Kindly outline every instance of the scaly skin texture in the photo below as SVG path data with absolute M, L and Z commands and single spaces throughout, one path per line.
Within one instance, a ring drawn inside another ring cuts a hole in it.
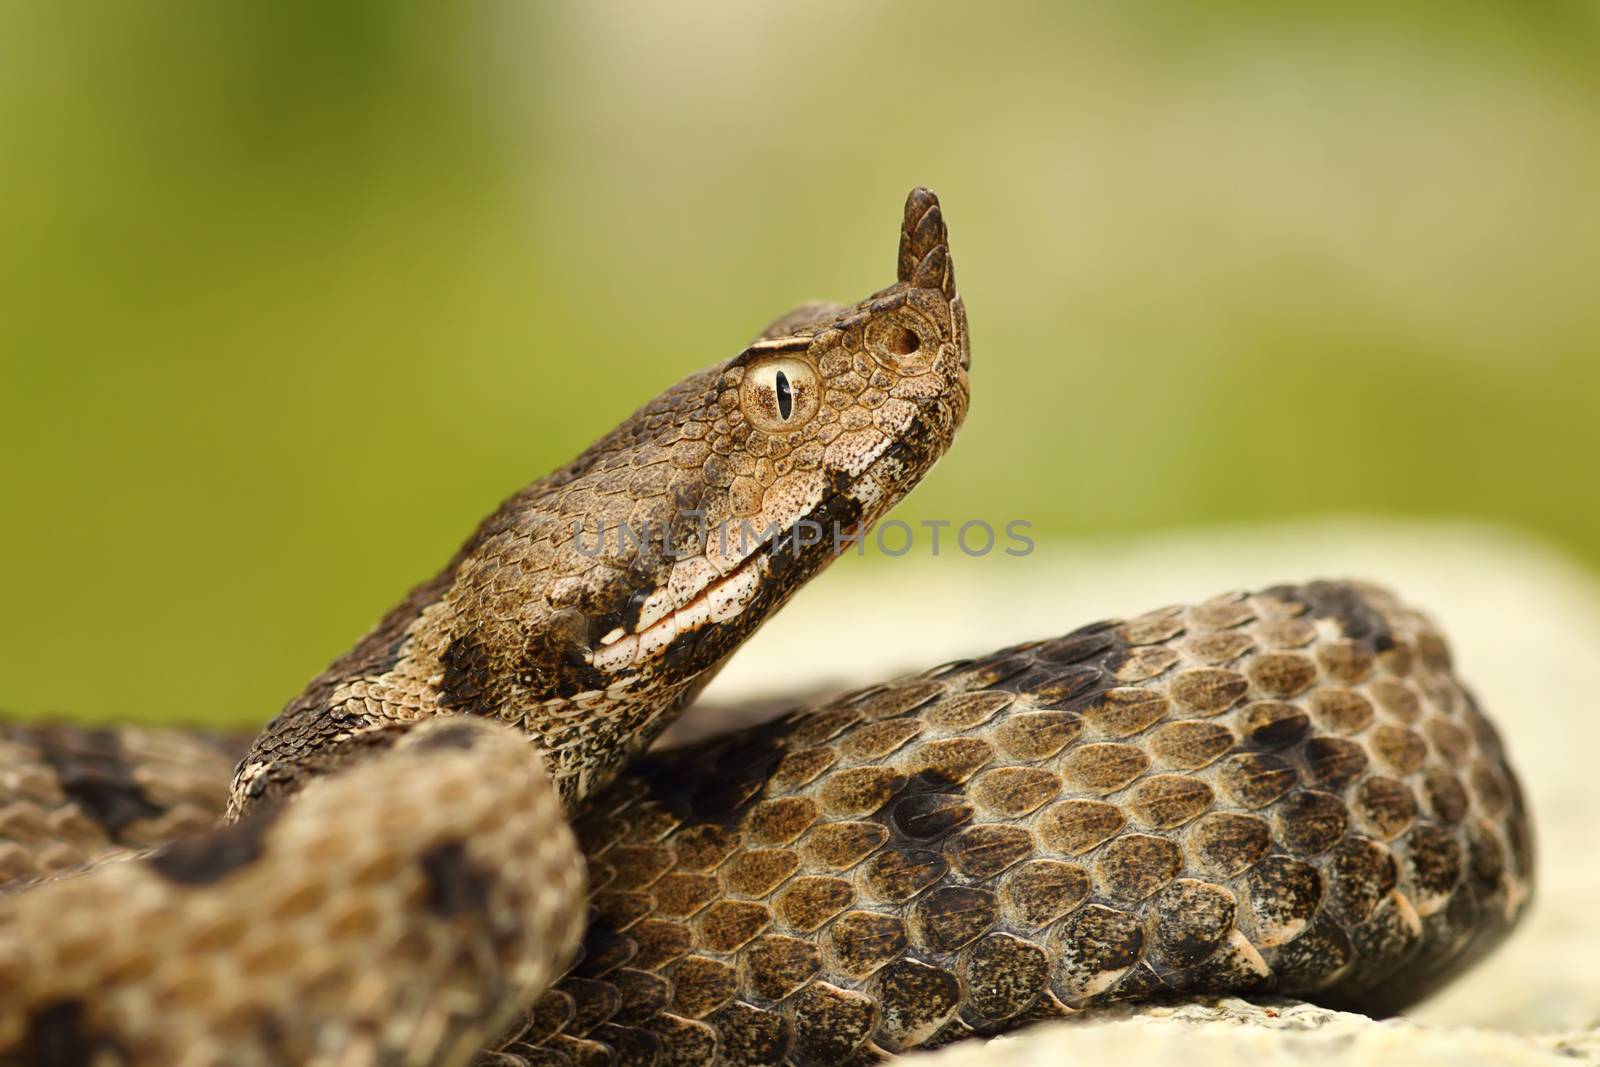
M 568 465 L 514 495 L 481 526 L 439 576 L 419 587 L 271 722 L 238 769 L 231 813 L 290 794 L 306 780 L 391 740 L 427 717 L 455 712 L 497 718 L 525 729 L 542 751 L 569 809 L 651 741 L 761 622 L 836 556 L 836 538 L 865 527 L 896 503 L 947 449 L 968 408 L 966 316 L 955 286 L 941 206 L 931 192 L 918 188 L 907 199 L 900 235 L 896 283 L 850 307 L 811 304 L 782 317 L 736 357 L 690 376 L 656 398 Z M 782 407 L 770 384 L 781 369 L 793 403 Z
M 296 801 L 150 853 L 37 885 L 0 902 L 0 1064 L 130 1064 L 253 1067 L 314 1063 L 464 1062 L 569 961 L 582 929 L 583 866 L 554 789 L 524 739 L 501 725 L 453 717 L 435 719 L 407 735 L 392 750 L 309 784 Z
M 216 733 L 133 726 L 91 728 L 60 723 L 40 724 L 0 721 L 0 892 L 22 882 L 76 868 L 126 850 L 149 848 L 210 829 L 226 806 L 231 772 L 250 740 Z
M 1317 583 L 1160 611 L 937 669 L 691 748 L 652 756 L 596 796 L 762 621 L 836 554 L 832 534 L 862 529 L 907 491 L 948 445 L 967 408 L 967 332 L 937 201 L 919 189 L 907 200 L 895 285 L 851 308 L 811 304 L 780 319 L 741 354 L 670 389 L 574 462 L 507 501 L 436 579 L 422 585 L 255 738 L 228 790 L 229 739 L 173 731 L 0 724 L 0 933 L 0 1064 L 182 1065 L 413 1064 L 516 1063 L 856 1064 L 1105 1002 L 1160 993 L 1274 991 L 1388 1011 L 1433 988 L 1491 947 L 1520 915 L 1531 890 L 1531 849 L 1521 796 L 1495 734 L 1453 676 L 1444 642 L 1423 618 L 1372 587 Z M 743 517 L 759 538 L 742 546 L 714 532 Z M 591 915 L 584 952 L 571 972 L 587 897 Z M 620 538 L 649 524 L 671 537 Z M 223 825 L 187 838 L 224 806 Z
M 194 829 L 216 786 L 195 784 L 221 755 L 217 744 L 162 731 L 82 731 L 59 725 L 0 729 L 0 865 L 18 881 L 88 863 L 92 868 L 30 886 L 14 883 L 0 907 L 0 1063 L 458 1063 L 500 1032 L 570 957 L 582 925 L 583 866 L 564 817 L 658 734 L 746 637 L 920 479 L 950 444 L 967 410 L 968 335 L 937 198 L 919 188 L 908 197 L 899 234 L 896 283 L 851 307 L 811 304 L 783 316 L 736 356 L 675 384 L 572 462 L 508 499 L 435 578 L 421 585 L 268 724 L 236 769 L 223 828 L 137 856 L 119 855 Z
M 594 803 L 578 824 L 592 880 L 585 958 L 533 1011 L 526 1030 L 487 1063 L 586 1064 L 625 1062 L 836 1065 L 861 1063 L 1110 1002 L 1165 994 L 1279 992 L 1356 1010 L 1389 1013 L 1430 992 L 1496 945 L 1522 913 L 1531 893 L 1533 864 L 1526 809 L 1496 733 L 1452 673 L 1447 645 L 1427 620 L 1375 587 L 1319 582 L 1167 609 L 955 664 L 791 714 L 741 733 L 646 758 Z
M 1521 791 L 1494 730 L 1454 676 L 1446 643 L 1424 617 L 1371 586 L 1320 583 L 1166 609 L 959 663 L 791 713 L 760 727 L 646 758 L 592 802 L 577 823 L 591 882 L 590 923 L 580 963 L 480 1060 L 480 1064 L 873 1062 L 888 1052 L 1006 1030 L 1090 1006 L 1164 993 L 1275 992 L 1382 1014 L 1429 993 L 1490 950 L 1520 918 L 1532 893 L 1533 852 Z M 513 730 L 449 717 L 348 773 L 317 783 L 285 808 L 157 853 L 158 863 L 113 863 L 0 902 L 0 1063 L 77 1063 L 98 1049 L 113 1063 L 382 1062 L 382 1050 L 403 1047 L 421 1062 L 457 1063 L 564 961 L 581 909 L 563 823 Z M 222 807 L 228 759 L 221 739 L 162 730 L 79 731 L 8 725 L 0 729 L 1 860 L 45 855 L 57 866 L 178 831 Z M 354 976 L 386 976 L 358 997 Z

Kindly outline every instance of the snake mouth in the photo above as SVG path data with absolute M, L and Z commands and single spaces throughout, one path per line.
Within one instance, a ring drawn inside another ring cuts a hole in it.
M 619 627 L 602 637 L 592 656 L 593 667 L 608 673 L 626 672 L 660 655 L 680 637 L 706 626 L 729 622 L 738 617 L 760 592 L 772 568 L 774 539 L 768 538 L 725 575 L 710 582 L 684 603 L 672 609 L 635 633 L 628 633 Z
M 928 437 L 928 422 L 919 414 L 905 437 L 887 440 L 879 452 L 841 489 L 823 492 L 819 500 L 790 525 L 765 536 L 728 571 L 697 588 L 685 601 L 661 613 L 632 633 L 619 626 L 603 636 L 592 651 L 591 664 L 606 674 L 624 675 L 665 654 L 677 639 L 738 619 L 780 577 L 773 572 L 781 572 L 785 589 L 792 590 L 797 584 L 787 574 L 807 556 L 818 561 L 807 573 L 818 571 L 860 537 L 871 524 L 903 496 L 891 487 L 906 484 L 905 469 L 918 467 L 919 450 L 910 442 Z M 801 530 L 808 521 L 820 532 L 817 540 L 802 540 Z

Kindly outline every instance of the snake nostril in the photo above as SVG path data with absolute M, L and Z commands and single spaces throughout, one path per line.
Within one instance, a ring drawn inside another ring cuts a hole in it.
M 895 355 L 906 356 L 916 353 L 920 347 L 920 337 L 911 329 L 904 327 L 900 327 L 892 332 L 887 342 L 887 349 Z

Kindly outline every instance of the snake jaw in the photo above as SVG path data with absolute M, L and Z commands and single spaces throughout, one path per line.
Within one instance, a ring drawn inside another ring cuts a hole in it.
M 735 546 L 707 543 L 707 553 L 715 562 L 708 568 L 700 556 L 683 562 L 669 585 L 647 598 L 635 630 L 615 628 L 602 637 L 590 660 L 597 669 L 613 673 L 634 670 L 648 660 L 661 656 L 681 637 L 709 627 L 731 624 L 752 604 L 772 569 L 774 556 L 800 550 L 795 546 L 797 523 L 749 548 L 747 538 L 737 537 Z M 831 542 L 822 546 L 836 553 L 863 533 L 904 494 L 895 490 L 907 481 L 907 472 L 891 453 L 893 442 L 887 439 L 863 458 L 848 489 L 825 508 L 826 494 L 819 488 L 802 518 L 851 503 L 858 517 L 849 523 L 823 533 Z M 676 579 L 683 569 L 699 573 L 710 570 L 710 576 L 698 585 L 679 584 Z M 731 547 L 741 549 L 736 556 L 721 550 Z

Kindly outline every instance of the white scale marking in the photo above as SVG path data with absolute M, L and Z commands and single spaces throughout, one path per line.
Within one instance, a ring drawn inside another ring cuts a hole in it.
M 735 523 L 724 549 L 713 532 L 706 548 L 716 558 L 692 557 L 676 562 L 665 586 L 652 593 L 641 608 L 634 634 L 625 634 L 619 626 L 603 637 L 589 659 L 597 670 L 609 672 L 625 670 L 662 653 L 678 636 L 706 625 L 730 621 L 749 605 L 770 568 L 769 550 L 764 546 L 742 560 L 733 554 L 738 548 L 740 529 Z M 856 476 L 855 494 L 868 511 L 888 494 L 873 467 L 893 440 L 880 432 L 874 444 L 851 457 L 846 470 Z M 778 511 L 793 514 L 799 497 L 808 503 L 801 513 L 806 515 L 821 497 L 821 475 L 813 475 L 802 488 L 770 501 L 748 524 L 756 535 L 766 530 Z
M 750 558 L 745 565 L 724 578 L 708 585 L 702 593 L 680 608 L 667 614 L 639 633 L 618 640 L 595 651 L 594 667 L 607 672 L 622 670 L 655 656 L 667 648 L 677 637 L 706 625 L 726 622 L 736 617 L 754 598 L 770 568 L 770 557 L 764 552 Z

